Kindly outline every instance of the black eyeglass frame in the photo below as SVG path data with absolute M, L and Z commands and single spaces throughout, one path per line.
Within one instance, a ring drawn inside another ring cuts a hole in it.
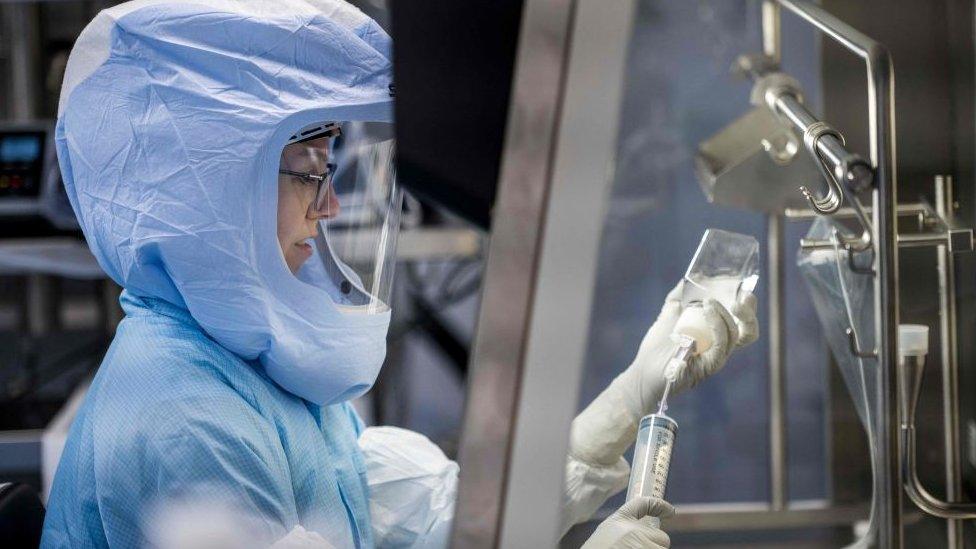
M 327 190 L 332 184 L 337 168 L 336 163 L 326 163 L 327 171 L 321 174 L 316 174 L 308 172 L 301 172 L 283 169 L 279 169 L 278 173 L 282 175 L 287 175 L 299 178 L 304 184 L 316 184 L 317 186 L 315 202 L 311 206 L 317 208 L 325 197 L 322 189 Z

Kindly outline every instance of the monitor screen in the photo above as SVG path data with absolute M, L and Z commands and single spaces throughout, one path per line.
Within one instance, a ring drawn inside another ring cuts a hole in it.
M 39 197 L 44 166 L 46 134 L 42 131 L 24 130 L 18 130 L 0 131 L 0 203 L 6 198 L 21 199 Z
M 21 162 L 26 163 L 31 163 L 39 161 L 42 149 L 42 136 L 35 134 L 15 134 L 0 137 L 0 162 L 7 163 Z

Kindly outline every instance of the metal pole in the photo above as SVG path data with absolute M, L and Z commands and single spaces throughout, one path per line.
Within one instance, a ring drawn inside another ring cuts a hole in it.
M 943 421 L 945 452 L 946 498 L 948 502 L 958 502 L 962 495 L 961 479 L 957 344 L 956 291 L 954 273 L 954 261 L 948 245 L 939 245 L 938 252 L 941 350 L 943 381 Z M 952 216 L 954 199 L 951 176 L 935 176 L 935 207 L 938 214 L 948 223 Z M 949 519 L 947 523 L 947 546 L 954 549 L 964 547 L 963 526 L 962 521 Z
M 777 65 L 781 60 L 780 6 L 773 0 L 764 0 L 762 6 L 763 53 L 772 59 Z
M 780 6 L 792 12 L 864 60 L 867 68 L 870 159 L 875 170 L 874 187 L 872 194 L 872 225 L 874 253 L 874 306 L 879 375 L 877 410 L 877 480 L 875 489 L 880 547 L 898 549 L 902 548 L 902 493 L 899 409 L 899 382 L 897 372 L 897 347 L 899 315 L 898 280 L 896 160 L 894 97 L 894 72 L 889 51 L 881 44 L 863 34 L 815 4 L 798 0 L 777 0 Z
M 770 502 L 772 510 L 779 511 L 786 509 L 788 498 L 786 416 L 785 350 L 784 345 L 785 298 L 784 289 L 785 272 L 784 263 L 785 250 L 784 225 L 783 217 L 777 215 L 770 215 L 767 224 L 767 262 L 769 286 L 768 323 L 769 394 L 770 424 L 769 428 L 770 446 Z
M 781 215 L 769 215 L 767 222 L 767 257 L 769 289 L 768 320 L 769 399 L 770 421 L 769 429 L 770 445 L 770 505 L 772 510 L 779 511 L 786 509 L 788 492 L 785 402 L 785 350 L 783 342 L 784 320 L 784 286 L 785 278 L 784 259 L 785 255 L 784 220 Z M 780 7 L 773 0 L 764 0 L 762 7 L 762 25 L 763 53 L 778 64 L 781 60 Z
M 7 115 L 10 119 L 17 121 L 30 121 L 37 115 L 37 102 L 38 98 L 37 79 L 33 71 L 37 69 L 40 57 L 39 53 L 38 6 L 33 3 L 10 3 L 0 6 L 0 11 L 3 15 L 3 30 L 6 34 L 10 53 L 10 78 L 8 82 L 9 104 Z
M 559 115 L 575 0 L 528 0 L 523 4 L 519 41 L 514 65 L 511 97 L 497 193 L 492 216 L 493 225 L 487 255 L 481 305 L 471 357 L 464 423 L 460 439 L 459 462 L 465 473 L 460 479 L 451 546 L 475 549 L 500 546 L 502 526 L 520 393 L 537 283 L 537 270 L 542 250 L 546 206 L 552 178 L 551 160 L 557 145 Z M 568 439 L 568 425 L 562 426 Z
M 894 82 L 890 54 L 879 45 L 868 56 L 869 79 L 869 108 L 871 157 L 877 171 L 876 186 L 873 192 L 873 219 L 875 255 L 875 279 L 874 288 L 876 333 L 879 373 L 877 426 L 878 442 L 876 449 L 879 455 L 877 492 L 880 546 L 899 549 L 903 546 L 902 523 L 902 493 L 899 408 L 899 382 L 897 372 L 899 309 L 898 283 L 897 204 L 895 150 Z

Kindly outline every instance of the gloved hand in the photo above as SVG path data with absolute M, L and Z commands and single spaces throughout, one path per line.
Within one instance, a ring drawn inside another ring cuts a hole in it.
M 612 382 L 573 422 L 570 443 L 570 457 L 597 466 L 614 467 L 619 464 L 624 452 L 634 441 L 639 420 L 656 409 L 665 385 L 664 370 L 676 346 L 670 338 L 682 312 L 680 301 L 682 282 L 669 294 L 658 318 L 646 334 L 631 365 Z M 671 395 L 677 394 L 720 370 L 733 350 L 757 340 L 756 297 L 747 293 L 734 308 L 731 315 L 718 301 L 708 300 L 702 305 L 702 314 L 697 316 L 696 331 L 711 334 L 712 346 L 703 353 L 690 359 L 686 367 L 680 371 Z
M 660 529 L 652 526 L 646 521 L 639 520 L 646 516 L 668 518 L 674 515 L 674 508 L 663 500 L 647 497 L 638 497 L 629 501 L 599 525 L 595 532 L 584 544 L 581 549 L 666 549 L 670 547 L 670 540 L 668 535 Z

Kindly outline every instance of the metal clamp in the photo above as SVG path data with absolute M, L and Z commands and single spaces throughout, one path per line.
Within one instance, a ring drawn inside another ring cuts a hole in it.
M 845 331 L 848 339 L 849 351 L 856 357 L 866 359 L 875 359 L 878 357 L 878 353 L 876 349 L 871 351 L 862 351 L 855 331 L 852 327 L 848 327 Z
M 838 211 L 843 203 L 843 192 L 834 176 L 826 167 L 823 160 L 816 148 L 819 140 L 826 135 L 834 135 L 842 144 L 846 144 L 843 135 L 824 121 L 817 121 L 804 129 L 803 138 L 804 144 L 808 152 L 816 159 L 816 163 L 827 185 L 827 195 L 820 197 L 814 196 L 808 187 L 800 186 L 800 191 L 806 199 L 813 210 L 821 215 L 829 215 Z

